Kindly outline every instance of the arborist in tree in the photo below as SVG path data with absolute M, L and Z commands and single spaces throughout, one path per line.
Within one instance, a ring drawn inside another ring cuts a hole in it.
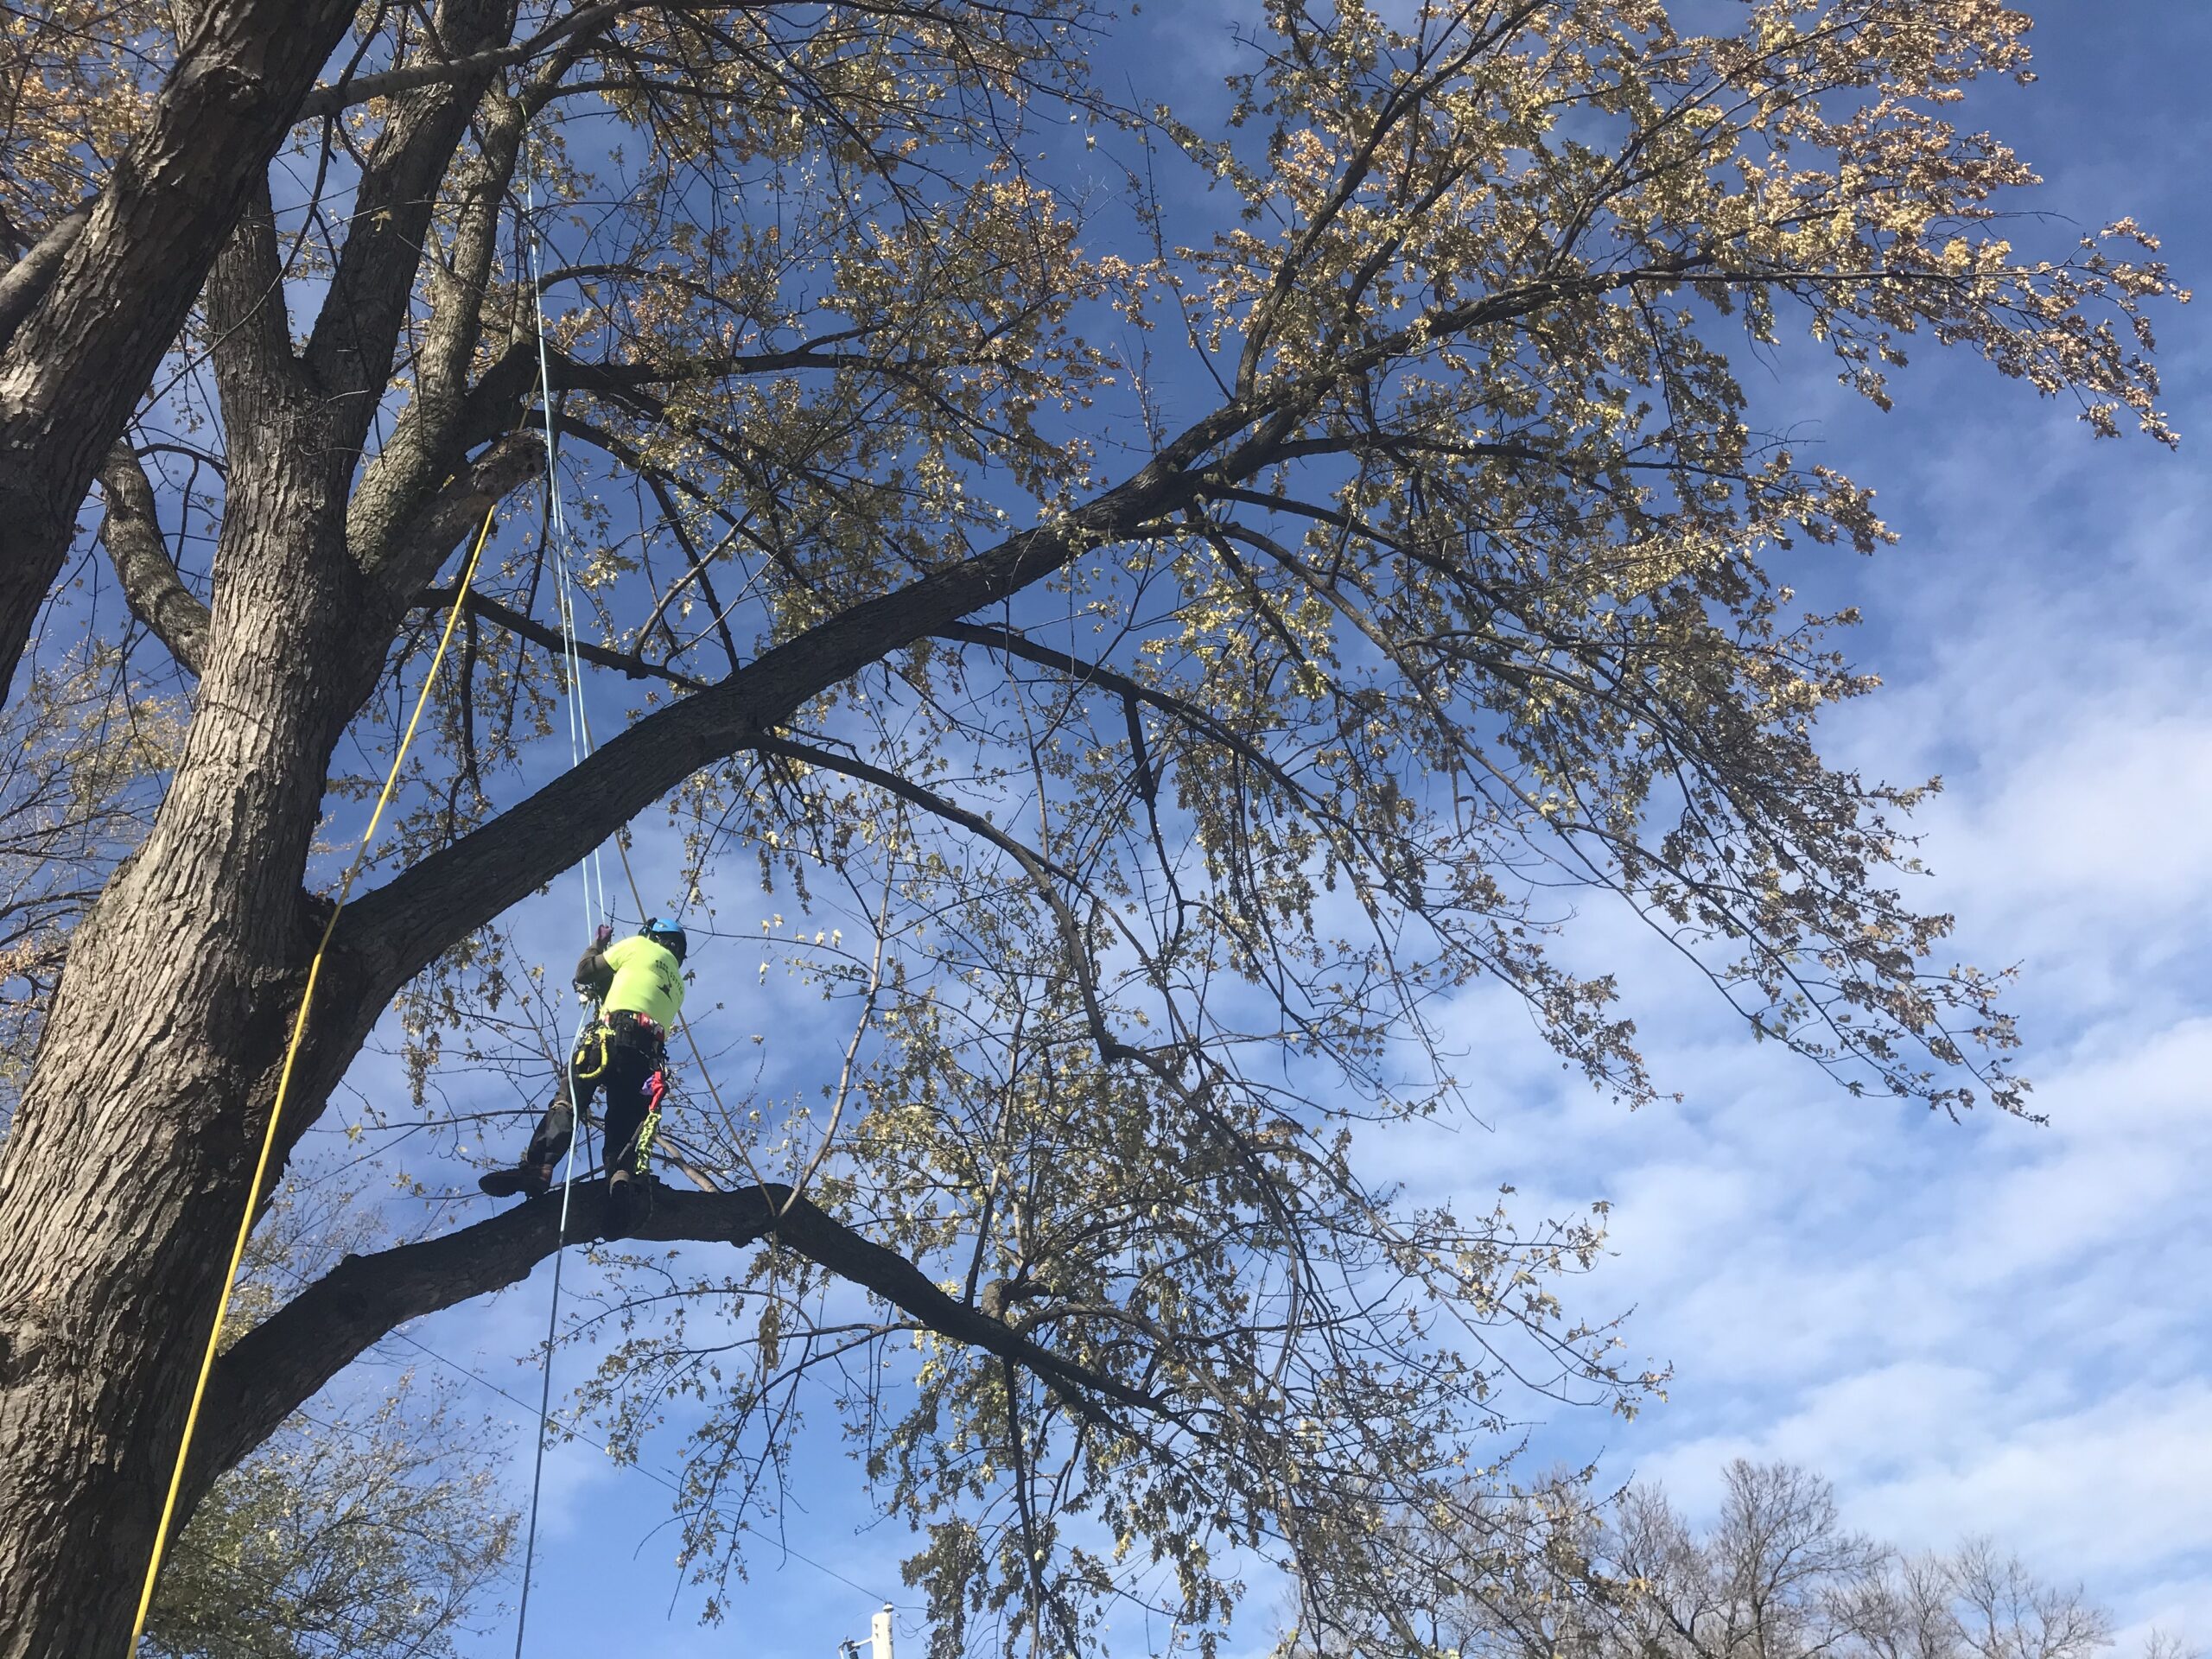
M 568 1086 L 544 1115 L 519 1165 L 481 1175 L 479 1185 L 491 1196 L 541 1195 L 550 1190 L 555 1167 L 569 1147 L 577 1112 L 586 1109 L 602 1084 L 607 1091 L 603 1142 L 613 1225 L 617 1231 L 627 1231 L 652 1211 L 651 1152 L 666 1089 L 666 1038 L 680 1011 L 685 988 L 682 971 L 687 940 L 678 922 L 655 917 L 634 937 L 612 943 L 612 928 L 603 925 L 575 969 L 576 988 L 599 1003 L 599 1017 L 584 1030 L 569 1065 Z

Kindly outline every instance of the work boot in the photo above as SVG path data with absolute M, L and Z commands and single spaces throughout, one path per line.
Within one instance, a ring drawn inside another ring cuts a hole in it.
M 479 1186 L 486 1194 L 497 1198 L 511 1197 L 519 1193 L 532 1198 L 543 1196 L 551 1190 L 551 1166 L 524 1163 L 515 1166 L 489 1172 L 479 1177 Z
M 626 1170 L 616 1170 L 608 1178 L 608 1237 L 631 1235 L 650 1217 L 652 1213 L 654 1183 L 651 1174 L 639 1175 Z

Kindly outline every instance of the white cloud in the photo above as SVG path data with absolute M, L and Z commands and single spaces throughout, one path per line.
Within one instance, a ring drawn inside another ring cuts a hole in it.
M 2113 1575 L 2130 1580 L 2161 1565 L 2212 1564 L 2212 1383 L 2195 1381 L 2164 1389 L 2124 1387 L 2075 1410 L 2007 1421 L 1997 1399 L 1967 1399 L 1967 1408 L 1930 1421 L 1923 1445 L 1950 1447 L 1916 1459 L 1918 1466 L 1858 1487 L 1852 1494 L 1853 1511 L 1878 1518 L 1885 1533 L 1907 1541 L 1936 1545 L 1968 1532 L 1993 1533 L 2054 1577 Z
M 1577 1311 L 1599 1315 L 1634 1302 L 1628 1346 L 1673 1362 L 1672 1398 L 1626 1431 L 1560 1419 L 1546 1437 L 1575 1456 L 1604 1446 L 1607 1470 L 1658 1478 L 1692 1509 L 1709 1504 L 1729 1457 L 1787 1458 L 1834 1478 L 1853 1523 L 1909 1546 L 1988 1532 L 2052 1579 L 2082 1579 L 2137 1640 L 2151 1623 L 2212 1640 L 2212 1334 L 2201 1287 L 2212 1281 L 2212 869 L 2201 827 L 2212 822 L 2212 672 L 2177 616 L 2202 613 L 2196 548 L 2209 492 L 2198 477 L 2147 470 L 2132 494 L 2098 473 L 2108 455 L 2050 423 L 2001 468 L 1971 428 L 1908 468 L 1934 515 L 1916 540 L 1949 544 L 1940 569 L 1891 569 L 1867 632 L 1892 685 L 1833 721 L 1832 749 L 1872 776 L 1946 772 L 1948 789 L 1918 817 L 1931 869 L 1918 900 L 1960 914 L 1961 956 L 2024 968 L 2016 996 L 2046 1129 L 1984 1115 L 1958 1125 L 1916 1109 L 1840 1097 L 1806 1067 L 1743 1042 L 1707 997 L 1620 925 L 1594 913 L 1579 928 L 1590 957 L 1619 961 L 1659 1078 L 1688 1097 L 1630 1115 L 1502 1060 L 1497 1132 L 1459 1155 L 1535 1194 L 1611 1197 L 1616 1257 L 1575 1292 Z M 1471 1001 L 1466 1032 L 1476 1045 L 1515 1040 L 1496 1012 Z

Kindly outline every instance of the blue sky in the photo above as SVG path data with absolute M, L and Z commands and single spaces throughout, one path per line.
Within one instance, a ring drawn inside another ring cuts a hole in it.
M 1599 1455 L 1609 1476 L 1657 1478 L 1695 1510 L 1732 1455 L 1792 1458 L 1833 1477 L 1852 1522 L 1908 1545 L 1989 1532 L 2050 1577 L 2082 1580 L 2134 1638 L 2154 1622 L 2212 1643 L 2212 1246 L 2202 1195 L 2212 1177 L 2212 976 L 2206 973 L 2212 893 L 2202 826 L 2212 821 L 2212 693 L 2199 549 L 2212 505 L 2201 454 L 2212 428 L 2212 340 L 2202 306 L 2160 317 L 2163 369 L 2185 449 L 2093 442 L 2070 414 L 1973 364 L 1925 358 L 1904 377 L 1898 411 L 1881 416 L 1786 358 L 1753 395 L 1869 484 L 1904 545 L 1873 560 L 1810 550 L 1798 585 L 1866 612 L 1854 653 L 1887 687 L 1828 722 L 1830 752 L 1896 780 L 1942 772 L 1947 791 L 1922 813 L 1931 902 L 1960 913 L 1959 955 L 1986 966 L 2019 962 L 2030 1073 L 2048 1128 L 1983 1116 L 1958 1126 L 1917 1109 L 1843 1097 L 1803 1065 L 1754 1047 L 1621 916 L 1586 906 L 1573 951 L 1621 971 L 1660 1080 L 1686 1099 L 1629 1114 L 1564 1075 L 1508 998 L 1472 994 L 1452 1014 L 1479 1118 L 1370 1138 L 1368 1168 L 1400 1173 L 1420 1198 L 1518 1186 L 1524 1215 L 1612 1200 L 1614 1256 L 1573 1293 L 1580 1313 L 1632 1309 L 1630 1350 L 1674 1367 L 1669 1400 L 1631 1425 L 1559 1411 L 1537 1433 L 1539 1454 Z M 664 1489 L 579 1446 L 550 1456 L 530 1651 L 553 1659 L 625 1645 L 671 1656 L 744 1650 L 825 1659 L 898 1585 L 903 1533 L 873 1529 L 839 1447 L 803 1445 L 785 1529 L 810 1563 L 762 1544 L 721 1630 L 696 1628 L 696 1595 L 677 1586 Z M 2127 212 L 2161 232 L 2184 282 L 2212 270 L 2202 197 L 2212 8 L 2146 0 L 2031 3 L 2041 83 L 1977 91 L 1968 107 L 2042 168 L 2047 208 L 2090 225 Z M 1153 1 L 1097 66 L 1109 86 L 1128 77 L 1144 102 L 1211 99 L 1238 6 Z M 547 1273 L 523 1289 L 417 1326 L 419 1338 L 532 1399 L 535 1379 L 514 1363 L 543 1326 Z M 796 1005 L 753 995 L 754 959 L 720 944 L 700 964 L 733 995 L 721 1035 L 798 1029 Z M 517 922 L 559 971 L 575 909 L 564 890 Z M 1265 1647 L 1272 1599 L 1255 1593 L 1239 1638 Z M 511 1653 L 511 1623 L 465 1650 Z M 919 1652 L 920 1628 L 904 1615 L 904 1652 Z
M 1775 1056 L 1749 1049 L 1618 919 L 1591 913 L 1585 950 L 1634 966 L 1631 988 L 1662 1077 L 1688 1098 L 1629 1115 L 1552 1081 L 1510 1013 L 1473 1001 L 1466 1032 L 1478 1052 L 1501 1054 L 1489 1135 L 1462 1138 L 1530 1192 L 1614 1198 L 1616 1256 L 1582 1294 L 1636 1306 L 1630 1346 L 1674 1365 L 1670 1402 L 1625 1431 L 1557 1421 L 1561 1446 L 1604 1446 L 1606 1468 L 1657 1478 L 1695 1507 L 1733 1454 L 1798 1459 L 1832 1476 L 1853 1523 L 1910 1545 L 1990 1532 L 2052 1578 L 2079 1578 L 2135 1633 L 2153 1622 L 2212 1640 L 2212 1333 L 2202 1295 L 2212 1247 L 2202 1194 L 2212 1168 L 2212 1000 L 2203 826 L 2212 820 L 2212 680 L 2203 652 L 2209 340 L 2201 305 L 2160 323 L 2167 397 L 2186 435 L 2183 453 L 2088 442 L 2067 410 L 2037 404 L 1970 363 L 1924 360 L 1905 378 L 1898 412 L 1884 417 L 1815 384 L 1787 387 L 1813 430 L 1853 474 L 1872 484 L 1904 545 L 1872 562 L 1842 561 L 1820 596 L 1844 593 L 1868 615 L 1855 655 L 1886 679 L 1885 691 L 1828 721 L 1831 753 L 1893 779 L 1942 772 L 1947 791 L 1920 815 L 1935 902 L 1960 914 L 1959 955 L 1988 967 L 2016 961 L 2041 1129 L 1986 1116 L 1957 1127 L 1918 1109 L 1839 1097 Z M 2045 173 L 2049 207 L 2088 225 L 2132 212 L 2158 230 L 2184 283 L 2208 268 L 2199 158 L 2212 136 L 2191 64 L 2212 47 L 2212 10 L 2131 3 L 2032 4 L 2041 84 L 1969 103 Z

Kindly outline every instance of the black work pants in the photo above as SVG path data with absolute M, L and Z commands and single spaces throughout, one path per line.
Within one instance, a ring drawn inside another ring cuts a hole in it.
M 665 1090 L 664 1048 L 661 1044 L 618 1032 L 602 1040 L 597 1029 L 588 1032 L 570 1063 L 568 1089 L 549 1107 L 531 1140 L 524 1163 L 553 1166 L 566 1154 L 573 1136 L 575 1110 L 588 1109 L 595 1095 L 604 1087 L 607 1105 L 602 1141 L 605 1169 L 610 1177 L 620 1169 L 643 1175 L 650 1166 L 651 1147 L 658 1129 L 660 1104 Z

